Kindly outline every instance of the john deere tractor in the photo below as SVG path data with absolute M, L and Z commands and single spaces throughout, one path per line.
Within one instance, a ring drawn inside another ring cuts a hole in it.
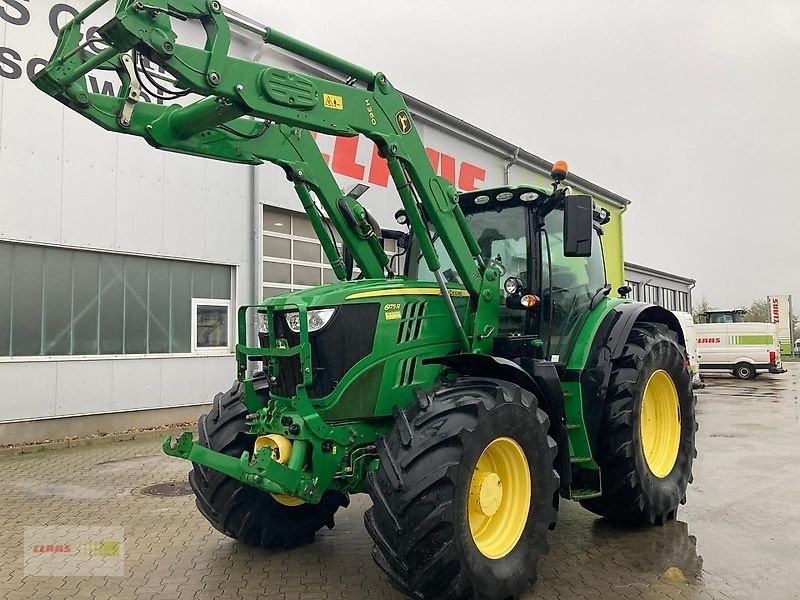
M 674 315 L 662 308 L 611 297 L 604 270 L 601 227 L 610 217 L 587 196 L 568 193 L 566 164 L 554 164 L 552 187 L 512 186 L 462 193 L 433 170 L 408 107 L 384 74 L 372 72 L 224 9 L 217 0 L 116 0 L 114 17 L 87 39 L 82 34 L 83 21 L 110 0 L 97 0 L 61 29 L 56 50 L 33 81 L 43 91 L 108 130 L 142 137 L 156 148 L 236 163 L 280 165 L 295 189 L 339 282 L 291 293 L 238 309 L 237 380 L 200 420 L 197 440 L 189 433 L 164 443 L 165 453 L 193 461 L 189 478 L 201 513 L 218 531 L 249 545 L 290 549 L 310 542 L 354 493 L 368 493 L 373 503 L 364 520 L 375 545 L 374 558 L 394 585 L 414 598 L 515 598 L 535 579 L 537 559 L 548 550 L 547 531 L 555 525 L 559 498 L 572 499 L 615 523 L 661 525 L 674 518 L 685 499 L 695 453 L 695 407 L 681 329 Z M 403 208 L 397 213 L 399 256 L 388 257 L 382 248 L 380 228 L 361 202 L 362 187 L 342 195 L 310 132 L 370 138 L 385 159 Z M 312 76 L 230 56 L 231 27 L 248 29 L 268 44 L 318 64 L 331 77 Z M 92 93 L 86 75 L 99 69 L 122 80 L 118 98 Z M 182 20 L 202 26 L 206 38 L 200 46 L 181 42 L 173 25 Z M 184 98 L 183 105 L 141 102 L 142 90 L 159 99 Z M 250 311 L 257 311 L 265 326 L 255 340 Z

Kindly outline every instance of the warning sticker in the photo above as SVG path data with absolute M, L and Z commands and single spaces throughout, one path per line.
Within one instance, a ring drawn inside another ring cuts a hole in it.
M 325 93 L 327 94 L 323 94 L 323 102 L 325 107 L 330 109 L 343 110 L 343 99 L 341 96 L 329 94 Z

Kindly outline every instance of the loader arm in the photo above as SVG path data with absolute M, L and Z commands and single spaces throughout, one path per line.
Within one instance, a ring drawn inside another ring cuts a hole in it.
M 446 297 L 447 291 L 431 236 L 437 233 L 472 301 L 463 340 L 468 349 L 492 334 L 485 328 L 474 334 L 486 321 L 475 314 L 491 298 L 496 303 L 496 270 L 485 267 L 478 245 L 461 210 L 455 186 L 435 173 L 404 100 L 382 73 L 375 74 L 267 27 L 260 33 L 264 42 L 348 76 L 345 84 L 230 56 L 231 22 L 238 24 L 216 0 L 116 0 L 116 15 L 97 31 L 107 48 L 95 54 L 80 42 L 82 21 L 111 0 L 97 0 L 60 31 L 58 43 L 49 63 L 32 79 L 39 88 L 108 130 L 140 136 L 157 148 L 252 165 L 267 161 L 281 165 L 291 179 L 339 277 L 342 273 L 340 259 L 308 192 L 313 191 L 367 277 L 383 277 L 386 257 L 346 206 L 360 208 L 357 202 L 342 196 L 309 131 L 338 136 L 364 135 L 374 142 L 386 163 L 426 262 Z M 134 61 L 138 54 L 163 68 L 184 91 L 203 98 L 184 106 L 163 106 L 141 102 Z M 117 70 L 123 85 L 115 99 L 88 92 L 85 76 L 96 68 Z M 208 38 L 202 48 L 181 44 L 172 26 L 173 20 L 200 22 Z M 359 80 L 366 88 L 353 86 Z

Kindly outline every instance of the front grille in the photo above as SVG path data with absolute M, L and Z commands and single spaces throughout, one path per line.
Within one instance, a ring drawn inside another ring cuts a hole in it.
M 331 393 L 345 374 L 360 360 L 372 352 L 380 304 L 376 303 L 340 305 L 331 320 L 322 330 L 309 334 L 311 349 L 313 376 L 312 384 L 308 390 L 309 398 L 321 398 Z M 277 380 L 271 386 L 271 392 L 276 395 L 286 397 L 294 396 L 296 388 L 302 381 L 299 356 L 277 358 L 278 369 Z M 275 313 L 274 333 L 277 339 L 285 339 L 289 348 L 298 345 L 300 341 L 300 335 L 290 330 L 286 322 L 285 313 Z

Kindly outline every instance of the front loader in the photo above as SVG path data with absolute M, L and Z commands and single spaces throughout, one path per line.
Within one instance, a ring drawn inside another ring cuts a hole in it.
M 568 193 L 566 164 L 554 164 L 552 187 L 508 186 L 464 193 L 434 172 L 404 99 L 387 79 L 270 28 L 257 26 L 224 9 L 216 0 L 116 0 L 115 16 L 84 41 L 82 22 L 110 0 L 97 0 L 61 29 L 58 44 L 48 64 L 32 78 L 37 87 L 108 130 L 138 136 L 160 149 L 244 164 L 274 163 L 284 168 L 340 282 L 286 294 L 238 311 L 237 380 L 200 420 L 198 440 L 189 433 L 164 443 L 165 453 L 193 461 L 190 479 L 199 510 L 217 530 L 246 544 L 286 549 L 311 542 L 320 528 L 333 526 L 335 513 L 355 493 L 369 493 L 374 505 L 364 515 L 376 561 L 397 588 L 416 598 L 517 598 L 535 578 L 537 559 L 547 551 L 547 530 L 555 525 L 559 498 L 576 500 L 595 513 L 622 524 L 665 524 L 685 500 L 695 452 L 695 404 L 680 325 L 672 313 L 659 307 L 610 297 L 602 253 L 602 226 L 610 217 L 587 196 Z M 410 230 L 400 238 L 401 257 L 387 257 L 380 244 L 381 230 L 359 199 L 362 188 L 342 195 L 310 132 L 370 138 L 384 157 L 401 202 L 398 221 Z M 271 45 L 315 63 L 342 78 L 312 76 L 230 56 L 231 27 L 245 27 Z M 122 84 L 117 98 L 91 93 L 85 77 L 96 68 L 119 76 Z M 183 44 L 174 26 L 183 20 L 201 25 L 206 35 L 203 45 Z M 248 311 L 256 310 L 264 320 L 258 347 L 248 345 Z M 184 98 L 183 106 L 141 103 L 142 89 L 161 98 Z M 353 280 L 349 257 L 362 272 Z

